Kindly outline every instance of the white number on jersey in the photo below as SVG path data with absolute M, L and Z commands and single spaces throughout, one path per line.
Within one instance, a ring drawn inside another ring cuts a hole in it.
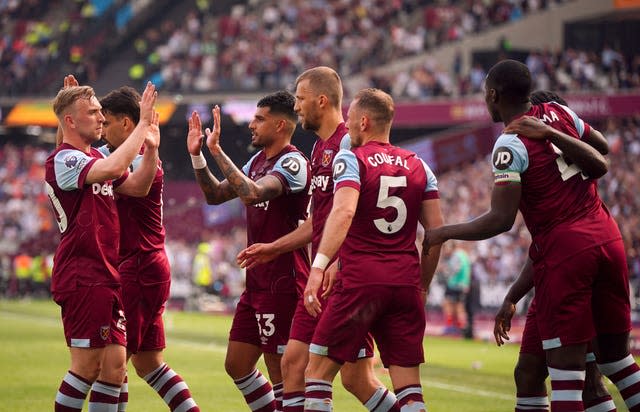
M 258 324 L 259 334 L 268 337 L 273 335 L 275 331 L 275 325 L 272 323 L 275 318 L 275 314 L 262 314 L 256 313 L 255 316 Z M 264 325 L 262 324 L 261 319 L 264 321 Z
M 383 209 L 389 207 L 396 209 L 397 213 L 396 219 L 391 222 L 388 222 L 382 218 L 373 220 L 377 229 L 383 233 L 390 234 L 396 233 L 402 228 L 406 221 L 407 217 L 407 209 L 403 200 L 396 196 L 389 196 L 389 188 L 394 187 L 407 187 L 406 176 L 380 176 L 380 187 L 376 206 Z
M 45 182 L 46 191 L 52 203 L 52 204 L 56 211 L 57 217 L 56 217 L 60 232 L 63 233 L 66 231 L 68 224 L 68 220 L 65 212 L 51 185 L 47 182 Z
M 556 162 L 563 181 L 566 181 L 577 174 L 580 173 L 583 180 L 585 180 L 588 178 L 577 165 L 573 163 L 569 165 L 561 150 L 552 144 L 553 150 L 559 155 L 556 159 Z

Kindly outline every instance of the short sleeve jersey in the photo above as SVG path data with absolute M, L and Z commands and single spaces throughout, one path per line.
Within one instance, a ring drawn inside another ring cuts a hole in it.
M 121 262 L 134 257 L 138 254 L 164 250 L 165 230 L 162 223 L 163 211 L 162 197 L 163 193 L 163 169 L 159 160 L 156 173 L 149 192 L 145 197 L 133 197 L 116 193 L 116 200 L 121 228 L 119 258 Z M 142 154 L 138 154 L 130 168 L 131 172 L 137 170 L 142 161 Z M 97 149 L 107 156 L 111 153 L 105 145 Z
M 324 226 L 332 207 L 334 186 L 333 177 L 332 166 L 334 158 L 341 149 L 350 149 L 350 140 L 347 129 L 344 123 L 340 123 L 335 132 L 325 141 L 318 139 L 314 145 L 311 155 L 311 167 L 312 181 L 311 185 L 312 197 L 312 221 L 313 225 L 312 244 L 312 256 L 316 254 L 322 235 Z
M 75 290 L 77 286 L 119 286 L 120 279 L 117 269 L 119 242 L 119 223 L 113 190 L 126 179 L 128 172 L 115 181 L 109 180 L 101 183 L 85 184 L 86 176 L 95 161 L 104 157 L 97 149 L 92 148 L 86 153 L 64 142 L 46 160 L 45 170 L 46 189 L 59 225 L 61 239 L 55 254 L 51 289 L 53 293 L 62 293 Z
M 359 199 L 354 217 L 346 238 L 338 253 L 341 279 L 345 288 L 373 284 L 418 286 L 420 276 L 418 251 L 415 245 L 417 226 L 423 200 L 439 198 L 436 178 L 428 166 L 412 152 L 386 143 L 370 142 L 365 145 L 347 150 L 341 150 L 334 161 L 333 174 L 336 190 L 346 186 L 359 190 Z
M 271 242 L 297 228 L 308 216 L 310 180 L 311 176 L 308 160 L 294 145 L 288 145 L 277 156 L 267 159 L 263 151 L 259 152 L 241 169 L 250 179 L 256 181 L 265 176 L 272 175 L 279 179 L 284 189 L 281 195 L 273 199 L 253 205 L 247 206 L 247 244 Z M 274 293 L 301 293 L 307 280 L 310 266 L 310 261 L 306 247 L 284 254 L 269 262 L 247 270 L 246 290 L 251 291 L 266 291 Z
M 535 242 L 537 237 L 557 229 L 587 232 L 605 242 L 620 235 L 602 233 L 603 227 L 609 227 L 608 221 L 610 217 L 597 192 L 596 181 L 585 175 L 580 168 L 563 155 L 561 151 L 547 140 L 537 140 L 514 134 L 502 134 L 495 143 L 492 158 L 495 184 L 499 185 L 508 182 L 520 182 L 522 186 L 522 194 L 519 209 Z M 536 117 L 555 128 L 575 138 L 580 139 L 589 133 L 590 126 L 582 121 L 575 113 L 565 106 L 552 102 L 533 106 L 525 115 Z M 585 226 L 585 220 L 594 221 L 595 225 Z M 597 222 L 601 222 L 605 226 L 600 226 Z

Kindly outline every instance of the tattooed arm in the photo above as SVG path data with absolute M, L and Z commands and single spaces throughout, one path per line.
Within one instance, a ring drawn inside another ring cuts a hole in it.
M 196 180 L 202 191 L 208 204 L 217 205 L 237 197 L 236 193 L 228 182 L 225 180 L 221 182 L 213 175 L 206 165 L 206 161 L 201 151 L 202 141 L 203 136 L 202 132 L 201 121 L 198 113 L 194 111 L 191 116 L 188 122 L 189 126 L 189 131 L 187 137 L 187 147 L 192 160 Z
M 265 176 L 256 181 L 252 180 L 239 169 L 223 151 L 219 144 L 220 132 L 220 108 L 216 105 L 212 111 L 214 121 L 213 130 L 206 129 L 207 145 L 215 161 L 226 178 L 221 184 L 227 183 L 244 204 L 249 205 L 272 199 L 280 195 L 283 191 L 283 185 L 277 177 L 270 175 Z

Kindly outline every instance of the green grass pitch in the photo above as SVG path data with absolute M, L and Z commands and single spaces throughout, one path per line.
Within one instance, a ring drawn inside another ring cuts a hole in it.
M 0 411 L 38 412 L 53 410 L 53 403 L 58 386 L 69 365 L 69 357 L 64 341 L 58 306 L 49 301 L 0 301 Z M 421 369 L 424 394 L 430 412 L 490 412 L 513 411 L 515 394 L 512 373 L 519 347 L 513 343 L 499 349 L 491 342 L 469 341 L 447 338 L 426 337 L 424 343 L 427 362 Z M 241 396 L 224 370 L 225 350 L 231 317 L 182 312 L 168 312 L 165 316 L 167 337 L 166 362 L 186 380 L 202 411 L 244 412 L 249 410 Z M 131 367 L 129 381 L 129 412 L 167 411 L 168 409 L 156 393 L 137 377 Z M 345 391 L 337 379 L 334 388 L 334 411 L 365 411 L 364 407 Z M 620 411 L 626 410 L 614 387 L 608 386 Z M 381 367 L 376 370 L 385 384 L 390 385 L 388 374 Z M 261 363 L 261 371 L 267 371 Z

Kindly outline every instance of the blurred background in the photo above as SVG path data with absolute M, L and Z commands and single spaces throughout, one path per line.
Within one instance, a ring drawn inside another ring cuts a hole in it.
M 239 167 L 254 153 L 247 126 L 260 96 L 283 87 L 293 92 L 295 77 L 310 66 L 325 65 L 335 68 L 343 78 L 346 104 L 361 87 L 379 87 L 391 93 L 397 104 L 391 141 L 418 153 L 438 175 L 443 211 L 448 224 L 468 220 L 488 210 L 493 178 L 488 156 L 502 126 L 492 124 L 485 108 L 482 91 L 486 71 L 501 58 L 513 58 L 528 64 L 537 89 L 554 90 L 566 99 L 572 109 L 607 137 L 610 147 L 610 172 L 599 181 L 600 193 L 618 221 L 626 243 L 635 321 L 640 319 L 640 183 L 640 0 L 198 0 L 194 1 L 146 0 L 0 0 L 0 299 L 47 298 L 52 256 L 60 236 L 43 185 L 45 159 L 54 146 L 56 121 L 50 106 L 65 74 L 74 74 L 81 84 L 93 85 L 99 96 L 126 83 L 139 89 L 150 79 L 160 88 L 161 156 L 165 170 L 164 215 L 173 279 L 170 308 L 229 313 L 243 288 L 244 274 L 235 263 L 235 254 L 245 246 L 244 207 L 236 201 L 219 206 L 207 206 L 195 182 L 186 146 L 187 116 L 195 110 L 211 125 L 210 107 L 218 103 L 223 111 L 221 145 Z M 428 300 L 429 319 L 439 325 L 438 333 L 473 335 L 467 315 L 476 314 L 476 325 L 488 324 L 525 260 L 530 239 L 520 217 L 510 232 L 487 241 L 447 246 Z M 456 321 L 444 299 L 445 288 L 462 288 L 466 312 Z M 309 155 L 315 136 L 299 129 L 293 142 Z M 472 263 L 468 275 L 458 277 L 462 252 Z M 487 328 L 478 327 L 475 335 L 487 335 Z M 220 175 L 209 157 L 211 170 Z

